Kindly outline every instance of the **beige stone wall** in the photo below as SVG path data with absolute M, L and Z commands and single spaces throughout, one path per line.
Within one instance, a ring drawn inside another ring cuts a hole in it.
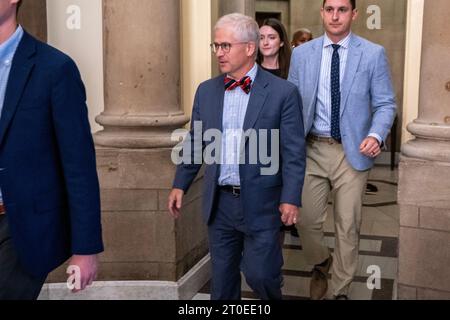
M 399 201 L 401 210 L 400 217 L 399 278 L 399 299 L 450 299 L 450 181 L 441 177 L 450 177 L 450 163 L 434 162 L 419 159 L 403 158 L 400 167 Z
M 103 86 L 103 74 L 102 9 L 101 0 L 47 0 L 47 10 L 48 40 L 49 44 L 70 55 L 76 62 L 82 76 L 86 88 L 89 116 L 92 132 L 96 132 L 102 128 L 93 120 L 104 109 Z
M 182 61 L 181 65 L 182 71 L 182 106 L 185 113 L 191 116 L 194 97 L 197 88 L 200 83 L 207 80 L 211 77 L 211 64 L 212 56 L 209 45 L 211 42 L 211 17 L 212 11 L 210 2 L 202 0 L 183 0 L 181 3 L 182 19 L 181 39 Z
M 281 1 L 267 0 L 265 1 L 257 1 L 256 4 L 256 12 L 275 12 L 280 14 L 282 23 L 287 27 L 290 26 L 290 18 L 291 20 L 290 11 L 290 5 L 289 1 Z
M 19 12 L 18 21 L 28 32 L 42 41 L 45 42 L 47 41 L 47 21 L 46 0 L 23 0 L 23 2 Z
M 450 14 L 450 1 L 434 0 L 431 8 L 428 0 L 426 1 L 424 14 L 424 18 L 423 41 L 422 59 L 421 88 L 419 116 L 422 121 L 438 124 L 450 125 L 450 89 L 445 90 L 446 85 L 450 82 L 450 34 L 448 24 L 448 18 Z
M 398 197 L 401 210 L 400 230 L 399 275 L 399 299 L 450 299 L 450 179 L 450 111 L 450 90 L 445 89 L 450 77 L 450 34 L 444 31 L 450 14 L 450 2 L 446 0 L 425 1 L 423 24 L 423 37 L 420 91 L 419 118 L 408 126 L 409 131 L 416 137 L 401 147 L 403 155 L 400 168 L 399 191 Z
M 200 188 L 201 182 L 195 184 L 185 200 L 182 220 L 174 221 L 167 213 L 167 198 L 172 185 L 174 166 L 170 161 L 170 149 L 132 151 L 102 148 L 98 150 L 98 168 L 101 179 L 102 201 L 102 217 L 104 228 L 104 239 L 107 246 L 102 258 L 102 266 L 99 279 L 114 280 L 158 280 L 177 281 L 208 252 L 204 225 L 202 220 L 200 204 L 201 200 Z
M 239 12 L 250 16 L 254 16 L 255 8 L 255 0 L 218 0 L 220 17 L 221 16 L 235 12 Z

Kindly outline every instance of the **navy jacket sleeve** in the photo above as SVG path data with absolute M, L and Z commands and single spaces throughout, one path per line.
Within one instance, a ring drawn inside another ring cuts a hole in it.
M 85 89 L 79 72 L 75 64 L 71 59 L 67 58 L 55 73 L 52 90 L 51 99 L 53 123 L 65 179 L 70 214 L 72 254 L 79 255 L 90 255 L 102 252 L 103 248 L 101 224 L 100 195 L 96 164 L 95 150 L 88 119 Z
M 190 159 L 189 163 L 182 163 L 177 168 L 173 188 L 181 189 L 186 193 L 189 189 L 193 181 L 202 167 L 201 161 L 195 161 L 199 159 L 202 160 L 202 156 L 204 148 L 204 145 L 202 137 L 203 132 L 194 132 L 194 126 L 196 121 L 201 121 L 200 112 L 200 87 L 196 93 L 194 101 L 191 123 L 191 129 L 187 138 L 184 142 L 183 152 L 191 152 L 185 159 L 189 158 Z M 201 143 L 194 143 L 194 139 L 201 139 Z M 201 146 L 201 149 L 200 149 L 196 146 Z
M 294 205 L 301 206 L 301 197 L 304 181 L 306 162 L 306 151 L 302 113 L 302 103 L 297 89 L 293 88 L 290 93 L 285 102 L 282 110 L 280 132 L 282 171 L 283 187 L 280 202 Z

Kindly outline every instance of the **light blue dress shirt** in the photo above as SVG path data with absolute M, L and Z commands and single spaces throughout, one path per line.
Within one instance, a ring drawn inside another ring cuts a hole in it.
M 220 175 L 218 184 L 222 186 L 227 185 L 240 186 L 240 175 L 239 170 L 240 150 L 243 128 L 251 93 L 247 94 L 239 87 L 233 90 L 225 92 L 224 101 L 222 143 L 221 158 Z M 258 71 L 258 69 L 256 62 L 252 69 L 246 74 L 254 81 Z
M 8 81 L 13 59 L 18 46 L 21 40 L 24 33 L 23 29 L 20 25 L 10 38 L 6 41 L 0 45 L 0 114 L 2 114 L 5 97 Z M 2 196 L 0 189 L 0 203 L 4 202 L 3 201 Z
M 313 135 L 324 137 L 331 137 L 331 116 L 332 112 L 331 95 L 331 69 L 333 50 L 332 44 L 334 44 L 325 33 L 324 38 L 322 58 L 320 76 L 314 122 L 311 131 Z M 346 37 L 336 44 L 341 46 L 338 51 L 340 58 L 340 82 L 342 88 L 342 82 L 344 78 L 347 64 L 347 60 L 352 33 L 351 33 Z M 382 139 L 377 133 L 371 133 L 368 135 L 377 139 L 380 144 L 382 143 Z

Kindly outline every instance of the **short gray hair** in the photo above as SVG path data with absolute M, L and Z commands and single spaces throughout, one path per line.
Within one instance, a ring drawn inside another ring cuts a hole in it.
M 239 41 L 248 42 L 255 42 L 256 46 L 256 52 L 258 52 L 260 39 L 260 34 L 259 27 L 256 21 L 252 18 L 239 13 L 233 13 L 224 16 L 219 19 L 214 28 L 215 31 L 219 29 L 227 27 L 231 27 Z

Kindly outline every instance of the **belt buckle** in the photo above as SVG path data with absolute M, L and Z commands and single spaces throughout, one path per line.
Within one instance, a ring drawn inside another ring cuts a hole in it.
M 241 188 L 240 187 L 232 186 L 232 192 L 233 196 L 237 197 L 240 196 L 240 192 Z

